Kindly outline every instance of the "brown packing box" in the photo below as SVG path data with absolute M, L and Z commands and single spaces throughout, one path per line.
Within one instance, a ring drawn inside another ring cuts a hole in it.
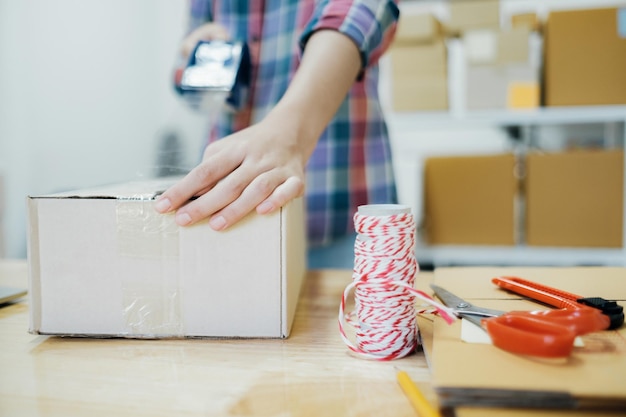
M 480 110 L 514 108 L 537 108 L 540 103 L 540 70 L 531 58 L 530 38 L 531 32 L 526 28 L 518 28 L 513 30 L 503 31 L 470 31 L 465 36 L 466 50 L 468 57 L 466 69 L 466 108 L 470 110 Z
M 540 105 L 540 86 L 538 82 L 526 82 L 514 81 L 509 83 L 507 90 L 507 107 L 510 109 L 537 109 Z
M 394 110 L 399 111 L 448 110 L 447 61 L 447 52 L 444 40 L 439 40 L 429 44 L 411 45 L 400 45 L 391 47 L 393 103 Z
M 469 64 L 483 64 L 503 66 L 510 64 L 530 63 L 531 59 L 530 42 L 531 31 L 525 27 L 502 31 L 498 30 L 487 30 L 487 29 L 467 31 L 463 36 L 463 42 L 465 50 L 466 60 Z
M 439 317 L 433 317 L 432 327 L 424 320 L 420 320 L 420 329 L 432 376 L 432 383 L 439 396 L 439 405 L 455 406 L 457 416 L 523 416 L 527 415 L 556 416 L 568 415 L 585 416 L 623 415 L 626 405 L 626 327 L 583 336 L 584 347 L 575 347 L 570 359 L 545 360 L 508 353 L 491 345 L 463 342 L 460 338 L 460 321 L 448 325 Z M 433 279 L 434 283 L 479 306 L 507 311 L 546 309 L 544 305 L 523 299 L 500 289 L 491 283 L 491 278 L 498 276 L 517 276 L 586 297 L 600 297 L 613 300 L 624 306 L 626 299 L 626 269 L 611 267 L 543 268 L 533 267 L 465 267 L 461 268 L 436 268 Z M 481 407 L 491 408 L 491 413 L 479 413 Z M 599 410 L 613 406 L 613 414 Z M 584 407 L 595 411 L 583 412 Z M 614 414 L 616 409 L 623 413 Z
M 468 65 L 466 69 L 466 106 L 468 110 L 481 110 L 502 109 L 506 108 L 507 102 L 507 91 L 508 85 L 506 69 L 495 65 Z
M 626 35 L 618 29 L 626 27 L 626 13 L 615 8 L 557 11 L 549 13 L 545 32 L 545 105 L 550 106 L 626 104 Z
M 542 30 L 540 21 L 536 13 L 524 13 L 511 16 L 511 28 L 526 28 L 532 31 L 540 32 Z
M 425 221 L 427 240 L 431 244 L 515 245 L 515 201 L 517 190 L 517 181 L 514 176 L 515 158 L 511 153 L 501 155 L 446 157 L 434 157 L 426 159 L 425 168 Z
M 526 240 L 528 245 L 543 246 L 601 247 L 622 247 L 623 226 L 624 160 L 623 151 L 613 150 L 593 150 L 546 154 L 532 153 L 527 156 L 526 171 Z
M 189 227 L 177 227 L 173 214 L 161 215 L 154 210 L 154 196 L 171 185 L 172 181 L 157 180 L 114 185 L 106 187 L 48 195 L 29 197 L 29 256 L 30 332 L 40 334 L 140 338 L 189 337 L 254 337 L 283 338 L 289 335 L 305 270 L 304 212 L 302 199 L 295 200 L 274 214 L 263 216 L 252 213 L 227 230 L 217 233 L 204 221 Z
M 497 49 L 497 65 L 503 65 L 529 63 L 530 59 L 530 49 L 529 44 L 530 30 L 522 27 L 504 31 L 500 31 L 498 34 Z
M 507 88 L 506 92 L 507 102 L 507 108 L 512 109 L 537 109 L 540 105 L 540 69 L 529 64 L 511 64 L 506 67 L 507 75 Z
M 436 17 L 429 13 L 411 14 L 402 13 L 400 17 L 394 40 L 394 45 L 413 45 L 423 43 L 429 43 L 441 39 L 443 32 L 442 25 Z
M 467 65 L 466 105 L 469 110 L 486 110 L 510 108 L 538 108 L 540 100 L 540 89 L 538 77 L 538 69 L 534 69 L 527 65 L 510 65 L 506 66 L 488 65 Z
M 468 30 L 479 29 L 500 29 L 500 5 L 498 0 L 458 0 L 449 2 L 450 19 L 446 24 L 446 31 L 451 35 L 456 36 Z

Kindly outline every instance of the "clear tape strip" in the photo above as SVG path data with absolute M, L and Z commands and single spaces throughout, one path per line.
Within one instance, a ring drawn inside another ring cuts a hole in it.
M 184 335 L 181 298 L 179 260 L 179 229 L 174 220 L 174 216 L 160 214 L 155 211 L 153 198 L 119 200 L 116 207 L 117 242 L 119 255 L 130 260 L 132 268 L 122 284 L 122 313 L 125 321 L 127 332 L 126 336 L 141 337 L 180 337 Z

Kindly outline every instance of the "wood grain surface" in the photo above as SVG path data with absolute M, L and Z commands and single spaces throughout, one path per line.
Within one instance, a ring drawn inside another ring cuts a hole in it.
M 428 383 L 430 376 L 422 351 L 389 363 L 366 360 L 352 356 L 339 337 L 337 321 L 338 307 L 342 291 L 351 278 L 350 270 L 310 271 L 304 284 L 292 334 L 287 340 L 263 339 L 219 340 L 215 339 L 159 340 L 96 339 L 35 336 L 28 333 L 28 304 L 26 299 L 0 308 L 0 416 L 259 416 L 263 417 L 278 416 L 416 416 L 415 412 L 396 381 L 397 370 L 405 370 L 432 401 L 433 395 Z M 27 286 L 27 266 L 25 261 L 0 261 L 0 285 Z

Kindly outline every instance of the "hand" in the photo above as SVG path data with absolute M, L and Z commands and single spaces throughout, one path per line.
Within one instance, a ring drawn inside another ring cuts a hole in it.
M 180 226 L 190 225 L 210 216 L 209 225 L 216 230 L 223 230 L 236 222 L 255 209 L 258 214 L 272 213 L 294 198 L 304 194 L 305 166 L 326 126 L 333 116 L 356 78 L 361 66 L 361 58 L 358 49 L 352 40 L 340 33 L 330 30 L 321 30 L 314 33 L 308 41 L 303 59 L 285 95 L 260 123 L 210 144 L 205 151 L 202 162 L 183 179 L 160 196 L 155 207 L 161 213 L 177 210 L 176 221 Z M 190 34 L 188 38 L 193 46 L 193 40 L 213 30 L 211 25 L 205 25 Z M 193 196 L 199 197 L 190 202 Z
M 187 59 L 200 40 L 207 41 L 218 40 L 227 41 L 230 37 L 226 28 L 217 23 L 209 22 L 211 23 L 206 23 L 200 26 L 188 34 L 183 40 L 181 44 L 181 54 L 183 59 Z
M 210 216 L 209 225 L 216 230 L 222 230 L 233 224 L 255 209 L 260 214 L 270 213 L 278 209 L 294 198 L 304 194 L 304 169 L 310 150 L 298 147 L 297 132 L 283 125 L 278 127 L 270 118 L 258 124 L 209 145 L 204 152 L 203 161 L 182 180 L 160 196 L 155 209 L 162 213 L 177 210 L 175 221 L 182 226 L 190 225 Z M 196 200 L 189 201 L 194 196 L 198 196 Z

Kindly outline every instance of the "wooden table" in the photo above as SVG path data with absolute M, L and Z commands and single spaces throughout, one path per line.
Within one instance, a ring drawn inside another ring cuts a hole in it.
M 28 333 L 28 305 L 26 300 L 0 308 L 0 416 L 237 416 L 412 416 L 416 414 L 396 381 L 397 369 L 405 370 L 432 399 L 433 395 L 428 385 L 429 371 L 422 352 L 391 362 L 369 361 L 352 356 L 339 337 L 337 319 L 340 296 L 351 275 L 351 270 L 311 271 L 304 284 L 291 337 L 285 340 L 145 340 L 64 338 L 32 335 Z M 27 269 L 25 261 L 0 261 L 0 285 L 23 287 L 27 286 Z

